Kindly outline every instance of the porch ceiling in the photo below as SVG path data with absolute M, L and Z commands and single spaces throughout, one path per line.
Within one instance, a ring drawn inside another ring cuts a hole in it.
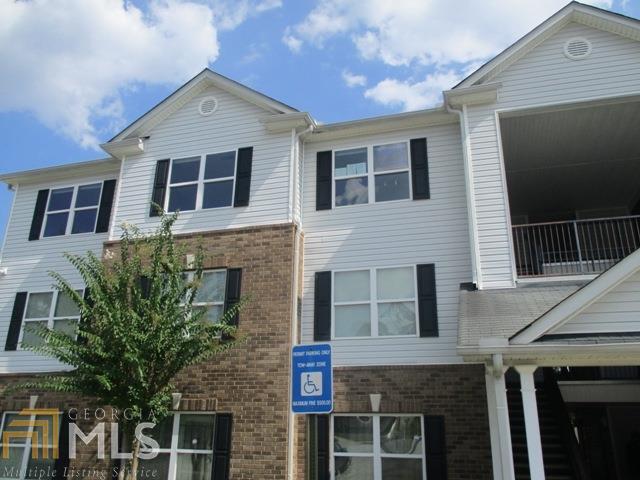
M 624 103 L 618 103 L 536 113 L 501 118 L 501 129 L 511 211 L 512 215 L 528 214 L 532 217 L 543 217 L 551 213 L 569 213 L 568 219 L 575 211 L 616 209 L 623 215 L 624 209 L 631 211 L 640 198 L 640 136 L 637 129 L 640 124 L 640 101 L 629 101 Z

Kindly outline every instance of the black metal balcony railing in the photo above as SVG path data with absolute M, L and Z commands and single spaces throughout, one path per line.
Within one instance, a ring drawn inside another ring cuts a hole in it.
M 513 238 L 517 273 L 519 277 L 528 277 L 559 276 L 601 273 L 636 250 L 640 247 L 640 215 L 620 217 L 518 225 L 513 226 Z

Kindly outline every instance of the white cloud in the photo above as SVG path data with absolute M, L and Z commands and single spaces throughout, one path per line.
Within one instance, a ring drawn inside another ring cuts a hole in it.
M 0 77 L 0 111 L 22 111 L 31 113 L 46 126 L 70 138 L 84 147 L 97 148 L 100 139 L 110 135 L 125 124 L 121 94 L 142 84 L 180 84 L 215 60 L 219 55 L 218 23 L 230 29 L 249 16 L 248 10 L 240 7 L 231 20 L 221 1 L 205 3 L 174 0 L 151 0 L 144 11 L 123 0 L 34 0 L 30 2 L 15 2 L 11 0 L 0 0 L 0 64 L 8 66 Z M 252 5 L 261 11 L 278 6 L 280 1 L 251 2 L 247 0 L 232 5 Z
M 282 6 L 282 0 L 200 0 L 210 5 L 213 11 L 216 25 L 222 30 L 232 30 L 249 18 L 254 17 L 262 13 Z
M 291 29 L 286 29 L 282 37 L 283 43 L 294 53 L 299 53 L 303 44 L 303 41 L 297 37 L 291 34 Z
M 386 106 L 393 107 L 399 107 L 405 111 L 421 109 L 437 105 L 442 102 L 442 91 L 450 88 L 458 82 L 461 78 L 460 74 L 452 70 L 449 70 L 427 75 L 424 80 L 415 82 L 407 81 L 400 81 L 396 79 L 388 78 L 380 82 L 373 87 L 365 91 L 364 96 Z
M 289 35 L 300 41 L 320 46 L 333 36 L 349 34 L 360 55 L 367 60 L 379 60 L 391 66 L 408 65 L 414 62 L 425 65 L 447 65 L 453 63 L 467 63 L 494 55 L 565 5 L 567 0 L 547 0 L 529 1 L 499 0 L 452 2 L 437 0 L 372 0 L 365 2 L 358 0 L 322 0 L 303 21 L 289 29 Z M 613 0 L 591 0 L 597 6 L 611 8 Z
M 351 88 L 358 86 L 364 87 L 367 83 L 367 79 L 364 75 L 354 74 L 347 70 L 342 71 L 342 77 L 346 85 Z

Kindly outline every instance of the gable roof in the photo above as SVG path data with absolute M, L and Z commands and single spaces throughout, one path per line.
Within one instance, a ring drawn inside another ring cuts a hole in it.
M 299 112 L 296 109 L 213 71 L 206 68 L 174 92 L 136 120 L 106 143 L 118 142 L 131 137 L 142 136 L 161 121 L 177 110 L 197 94 L 210 86 L 214 86 L 226 91 L 260 107 L 272 113 L 280 113 L 284 114 Z
M 640 271 L 640 249 L 633 253 L 573 293 L 530 324 L 524 327 L 510 338 L 510 345 L 524 345 L 529 344 L 572 319 L 621 283 Z
M 489 81 L 525 55 L 534 48 L 557 32 L 570 22 L 574 22 L 623 36 L 640 41 L 640 20 L 596 7 L 572 1 L 545 21 L 480 67 L 456 85 L 452 89 L 462 89 Z

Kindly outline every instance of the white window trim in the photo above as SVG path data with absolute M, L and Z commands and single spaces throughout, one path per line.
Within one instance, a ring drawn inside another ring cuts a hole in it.
M 238 153 L 239 149 L 232 149 L 198 155 L 175 157 L 170 158 L 169 163 L 169 169 L 167 179 L 167 189 L 163 208 L 165 212 L 169 212 L 169 204 L 171 193 L 171 188 L 176 187 L 192 185 L 196 184 L 196 197 L 195 208 L 190 210 L 179 210 L 182 212 L 191 212 L 203 210 L 216 210 L 233 208 L 234 203 L 237 179 L 238 157 Z M 230 205 L 203 208 L 204 188 L 205 184 L 220 182 L 229 180 L 233 181 Z M 212 179 L 205 179 L 204 177 L 206 166 L 206 157 L 209 155 L 214 155 L 235 152 L 233 176 L 224 177 Z M 171 178 L 174 161 L 186 159 L 195 158 L 199 158 L 199 171 L 197 180 L 185 182 L 171 183 Z
M 26 443 L 20 444 L 8 444 L 12 447 L 10 448 L 19 447 L 23 449 L 22 459 L 20 469 L 20 478 L 10 477 L 14 480 L 24 480 L 27 478 L 29 457 L 32 446 L 32 435 L 35 426 L 36 414 L 32 414 L 29 416 L 30 424 L 28 430 L 29 435 L 24 439 Z M 17 411 L 6 411 L 2 413 L 0 420 L 0 453 L 2 450 L 2 434 L 4 431 L 7 415 L 18 415 L 21 413 Z M 58 430 L 60 433 L 60 419 L 62 412 L 58 411 L 58 422 L 59 420 Z M 41 448 L 45 446 L 39 442 L 36 443 L 36 447 Z M 53 447 L 53 445 L 47 445 L 47 447 Z M 53 439 L 54 443 L 59 440 Z M 35 436 L 39 439 L 40 435 Z
M 25 326 L 29 323 L 34 323 L 47 322 L 47 328 L 51 330 L 53 328 L 55 320 L 74 320 L 79 322 L 80 318 L 80 315 L 74 316 L 65 316 L 55 317 L 55 309 L 57 304 L 58 298 L 61 293 L 59 290 L 47 290 L 43 291 L 29 291 L 27 297 L 23 314 L 17 350 L 27 350 L 22 347 L 23 338 L 25 331 Z M 52 297 L 51 304 L 49 310 L 49 315 L 46 317 L 30 318 L 26 318 L 29 302 L 32 294 L 51 293 Z M 76 290 L 80 290 L 84 295 L 84 288 L 80 288 Z
M 173 420 L 172 429 L 171 444 L 169 448 L 160 448 L 156 450 L 159 454 L 169 454 L 169 463 L 167 480 L 175 480 L 177 471 L 177 463 L 178 455 L 182 453 L 191 454 L 210 454 L 213 460 L 215 445 L 215 422 L 216 412 L 205 412 L 199 411 L 195 412 L 189 411 L 182 411 L 180 412 L 172 412 Z M 214 426 L 212 434 L 212 450 L 192 449 L 184 449 L 178 448 L 179 433 L 180 421 L 181 415 L 205 415 L 213 417 L 214 421 Z M 152 450 L 142 448 L 141 450 L 147 452 Z
M 382 266 L 367 268 L 361 268 L 339 269 L 331 271 L 331 340 L 358 340 L 374 338 L 415 338 L 419 336 L 419 316 L 418 303 L 417 280 L 417 270 L 416 265 L 393 265 L 389 266 Z M 378 335 L 378 303 L 408 302 L 413 301 L 415 305 L 415 334 L 405 335 Z M 378 270 L 392 269 L 393 268 L 411 268 L 413 272 L 414 290 L 414 298 L 396 299 L 389 299 L 379 300 L 377 297 L 377 274 Z M 335 307 L 342 305 L 370 305 L 370 329 L 371 335 L 367 336 L 335 337 Z M 360 271 L 369 271 L 370 295 L 370 300 L 346 302 L 335 302 L 335 274 L 346 272 L 357 272 Z
M 372 204 L 389 204 L 410 201 L 413 199 L 413 193 L 411 161 L 410 140 L 400 140 L 381 143 L 371 143 L 332 150 L 332 209 L 338 208 L 362 206 Z M 409 182 L 409 193 L 408 198 L 384 201 L 377 201 L 375 197 L 375 176 L 382 175 L 408 172 Z M 407 147 L 407 168 L 399 169 L 387 170 L 379 172 L 374 171 L 373 147 L 396 144 L 405 143 Z M 353 178 L 362 178 L 367 177 L 367 202 L 358 204 L 336 205 L 336 182 L 340 180 L 345 180 Z M 339 176 L 335 176 L 335 156 L 337 152 L 361 149 L 365 148 L 367 152 L 367 172 L 363 174 L 358 174 Z
M 420 414 L 390 413 L 333 413 L 331 417 L 329 437 L 330 465 L 330 479 L 335 480 L 335 457 L 361 457 L 373 459 L 373 471 L 374 475 L 373 480 L 382 480 L 382 458 L 415 459 L 421 459 L 422 465 L 422 476 L 423 480 L 427 479 L 426 473 L 425 448 L 426 449 L 424 416 Z M 422 440 L 422 454 L 396 454 L 382 453 L 380 445 L 380 417 L 416 417 L 420 419 Z M 373 449 L 371 453 L 362 453 L 334 452 L 334 421 L 335 417 L 372 417 L 373 425 Z
M 44 213 L 44 217 L 39 238 L 41 239 L 56 238 L 72 235 L 94 235 L 97 224 L 104 187 L 104 181 L 96 181 L 90 183 L 82 184 L 68 185 L 56 187 L 50 187 Z M 89 209 L 96 209 L 96 217 L 92 231 L 88 232 L 72 233 L 71 234 L 76 212 Z M 100 193 L 97 205 L 76 208 L 75 205 L 77 194 L 80 187 L 94 185 L 100 184 Z M 56 214 L 68 212 L 67 223 L 65 229 L 65 233 L 61 235 L 46 236 L 44 235 L 49 214 Z M 51 211 L 48 210 L 53 191 L 58 190 L 67 189 L 68 187 L 73 189 L 71 201 L 68 209 L 55 210 Z

